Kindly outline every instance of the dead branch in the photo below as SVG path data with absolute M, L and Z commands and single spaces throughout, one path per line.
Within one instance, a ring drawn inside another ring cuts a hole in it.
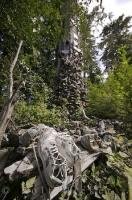
M 16 95 L 19 89 L 22 82 L 22 81 L 19 83 L 17 88 L 13 93 L 13 71 L 15 66 L 18 59 L 19 54 L 23 43 L 23 41 L 20 41 L 18 49 L 15 57 L 11 65 L 10 66 L 10 72 L 9 77 L 10 81 L 9 88 L 9 97 L 0 114 L 0 145 L 1 147 L 1 142 L 6 129 L 10 118 L 11 118 L 12 112 L 13 112 L 15 103 Z
M 11 65 L 10 66 L 10 71 L 9 78 L 10 82 L 9 87 L 9 98 L 11 98 L 13 93 L 13 71 L 18 59 L 18 57 L 20 53 L 21 48 L 23 43 L 22 39 L 19 44 L 19 46 L 15 57 Z

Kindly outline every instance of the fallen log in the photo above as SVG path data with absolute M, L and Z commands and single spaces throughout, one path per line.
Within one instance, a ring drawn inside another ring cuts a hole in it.
M 83 150 L 80 154 L 81 160 L 81 172 L 83 172 L 94 162 L 98 159 L 101 153 L 94 153 L 89 155 L 88 152 L 84 151 Z M 42 195 L 42 183 L 40 178 L 38 177 L 37 177 L 34 184 L 34 189 L 31 200 L 39 200 L 44 199 L 42 200 L 47 200 L 46 195 L 43 193 Z M 54 187 L 53 191 L 52 189 L 50 193 L 50 197 L 49 199 L 51 200 L 55 198 L 58 194 L 64 191 L 64 189 L 63 185 L 57 187 Z M 74 178 L 73 173 L 72 175 L 68 175 L 67 178 L 67 186 L 72 183 L 74 183 Z
M 34 184 L 34 191 L 32 194 L 32 200 L 40 200 L 45 193 L 45 186 L 42 181 L 43 179 L 44 179 L 48 188 L 50 188 L 50 199 L 52 199 L 58 195 L 61 192 L 66 189 L 71 182 L 77 190 L 77 192 L 81 190 L 81 184 L 80 177 L 81 173 L 85 170 L 98 158 L 101 153 L 101 149 L 98 144 L 100 142 L 96 134 L 88 134 L 84 136 L 79 137 L 76 144 L 72 136 L 71 136 L 65 132 L 58 132 L 54 129 L 43 124 L 38 125 L 28 129 L 19 131 L 18 137 L 19 145 L 15 150 L 17 152 L 21 155 L 21 160 L 16 159 L 15 162 L 10 162 L 6 166 L 4 170 L 4 174 L 9 178 L 9 182 L 20 180 L 20 183 L 23 179 L 26 180 L 34 176 L 38 176 Z M 33 146 L 35 147 L 34 152 L 33 150 Z M 46 200 L 49 198 L 45 197 Z M 81 162 L 81 167 L 79 166 Z M 42 180 L 40 179 L 42 176 Z
M 84 151 L 82 152 L 81 153 L 81 172 L 85 171 L 95 160 L 97 160 L 100 154 L 101 153 L 96 153 L 89 155 L 88 152 Z M 50 199 L 52 199 L 56 197 L 59 193 L 63 191 L 63 186 L 58 186 L 60 187 L 56 187 L 51 191 L 50 195 Z M 67 180 L 67 184 L 68 186 L 71 182 L 72 184 L 73 179 L 73 175 L 69 175 L 71 176 L 68 176 Z

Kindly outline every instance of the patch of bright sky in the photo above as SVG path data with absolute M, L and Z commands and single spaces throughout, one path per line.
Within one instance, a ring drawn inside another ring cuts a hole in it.
M 106 9 L 104 10 L 108 13 L 112 12 L 114 16 L 114 17 L 118 18 L 117 17 L 123 14 L 126 16 L 132 16 L 132 0 L 102 0 L 102 6 Z M 97 5 L 97 3 L 95 2 L 91 4 Z
M 132 0 L 102 0 L 102 5 L 104 9 L 105 12 L 108 13 L 112 13 L 113 17 L 113 19 L 115 19 L 119 17 L 120 15 L 124 14 L 126 16 L 132 16 Z M 92 4 L 90 5 L 93 7 L 97 5 L 97 3 L 95 2 Z M 110 23 L 107 20 L 104 22 L 105 24 Z
M 114 16 L 114 18 L 116 18 L 121 15 L 124 14 L 126 16 L 132 16 L 132 0 L 103 0 L 103 3 L 102 4 L 105 9 L 106 12 L 112 12 Z
M 108 13 L 112 13 L 113 16 L 112 19 L 116 19 L 117 18 L 121 15 L 124 14 L 124 16 L 132 16 L 132 0 L 102 0 L 102 5 L 104 9 L 105 12 Z M 97 44 L 100 40 L 99 35 L 102 29 L 102 27 L 98 26 L 95 27 L 95 32 L 94 34 L 97 38 Z M 99 64 L 102 71 L 106 68 L 101 64 L 103 63 L 99 61 Z M 90 10 L 95 6 L 97 5 L 96 1 L 95 3 L 91 4 L 91 6 Z M 107 18 L 104 22 L 104 24 L 110 23 L 110 22 Z M 97 61 L 100 57 L 100 54 L 99 57 L 98 56 Z M 132 31 L 132 28 L 131 29 Z

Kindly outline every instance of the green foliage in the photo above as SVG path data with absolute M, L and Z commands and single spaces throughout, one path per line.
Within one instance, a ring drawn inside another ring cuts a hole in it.
M 1 3 L 0 24 L 0 77 L 0 92 L 1 96 L 6 95 L 7 91 L 9 72 L 9 66 L 13 60 L 15 56 L 20 40 L 23 40 L 23 45 L 16 68 L 15 67 L 14 78 L 15 82 L 18 82 L 19 79 L 28 79 L 27 72 L 31 71 L 36 74 L 43 79 L 43 81 L 50 85 L 51 80 L 54 75 L 55 67 L 53 68 L 55 64 L 54 57 L 55 57 L 54 52 L 59 39 L 62 32 L 62 19 L 60 11 L 60 6 L 64 1 L 59 1 L 53 0 L 52 3 L 48 1 L 38 0 L 40 1 L 32 0 L 26 0 L 20 1 L 12 0 Z
M 112 154 L 114 155 L 105 155 L 100 158 L 90 167 L 84 172 L 83 173 L 81 178 L 82 182 L 82 192 L 83 193 L 77 194 L 77 192 L 73 190 L 73 186 L 72 185 L 68 191 L 68 192 L 63 193 L 59 200 L 69 199 L 74 200 L 72 199 L 79 200 L 91 200 L 95 199 L 96 200 L 100 199 L 105 200 L 126 200 L 128 196 L 128 185 L 127 178 L 125 175 L 125 169 L 124 169 L 126 165 L 123 163 L 126 161 L 117 154 Z
M 118 118 L 122 116 L 123 106 L 123 100 L 122 102 L 123 94 L 122 88 L 121 86 L 117 81 L 109 80 L 109 82 L 107 84 L 93 85 L 90 86 L 89 99 L 89 103 L 88 112 L 89 114 L 97 116 L 101 118 L 110 118 L 110 119 L 114 118 Z M 114 87 L 112 87 L 113 85 L 114 83 Z
M 9 78 L 9 67 L 14 57 L 20 40 L 23 40 L 23 46 L 19 56 L 19 59 L 16 66 L 13 74 L 15 87 L 19 81 L 19 80 L 26 79 L 25 86 L 22 87 L 20 91 L 21 99 L 17 106 L 14 116 L 17 123 L 27 123 L 29 119 L 32 123 L 39 122 L 43 121 L 48 123 L 54 120 L 45 117 L 51 115 L 52 111 L 47 109 L 47 99 L 52 88 L 54 83 L 53 81 L 56 73 L 56 69 L 55 50 L 58 43 L 64 35 L 66 35 L 65 25 L 64 22 L 67 23 L 69 18 L 75 14 L 79 15 L 80 10 L 75 1 L 68 0 L 66 3 L 64 0 L 52 0 L 52 2 L 47 0 L 45 1 L 41 0 L 37 1 L 33 0 L 19 0 L 21 1 L 13 0 L 8 0 L 0 4 L 1 6 L 0 21 L 1 19 L 0 28 L 0 53 L 1 51 L 0 58 L 0 108 L 2 107 L 7 95 L 8 86 Z M 49 85 L 48 90 L 50 91 L 46 95 L 46 101 L 38 98 L 40 96 L 45 95 L 44 85 Z M 40 112 L 40 104 L 43 108 L 43 113 L 47 113 L 45 115 Z M 69 8 L 66 16 L 66 7 Z M 54 116 L 54 109 L 53 114 Z
M 109 74 L 109 76 L 106 81 L 98 85 L 90 84 L 89 91 L 89 97 L 88 95 L 89 100 L 89 104 L 87 108 L 87 112 L 91 115 L 95 115 L 102 118 L 110 118 L 119 119 L 130 122 L 132 114 L 132 100 L 131 102 L 132 96 L 132 86 L 131 88 L 132 82 L 132 78 L 131 80 L 132 74 L 132 68 L 131 64 L 128 64 L 128 60 L 127 60 L 125 51 L 121 50 L 122 52 L 120 56 L 121 61 L 119 67 L 115 70 Z
M 49 125 L 59 125 L 63 124 L 63 119 L 60 113 L 61 113 L 59 109 L 55 108 L 53 108 L 50 110 L 48 109 L 46 104 L 42 101 L 43 102 L 39 101 L 35 103 L 28 103 L 24 101 L 22 101 L 18 103 L 15 109 L 14 115 L 13 117 L 16 123 L 17 124 L 19 125 L 32 123 L 34 124 L 43 123 Z

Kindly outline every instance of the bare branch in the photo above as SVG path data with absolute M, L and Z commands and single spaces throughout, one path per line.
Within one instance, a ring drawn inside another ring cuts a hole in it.
M 9 86 L 9 97 L 0 114 L 0 144 L 1 146 L 1 142 L 6 129 L 9 121 L 11 117 L 12 113 L 13 112 L 16 98 L 16 95 L 21 85 L 22 81 L 19 82 L 21 83 L 19 83 L 17 88 L 13 93 L 13 71 L 15 66 L 18 59 L 19 54 L 23 43 L 22 39 L 19 44 L 19 46 L 15 57 L 11 65 L 10 64 L 10 68 L 9 81 L 10 81 Z
M 10 66 L 10 71 L 9 78 L 10 82 L 9 87 L 9 97 L 10 99 L 13 93 L 13 71 L 15 66 L 18 59 L 19 54 L 23 43 L 22 39 L 19 44 L 19 46 L 15 57 L 11 65 Z

